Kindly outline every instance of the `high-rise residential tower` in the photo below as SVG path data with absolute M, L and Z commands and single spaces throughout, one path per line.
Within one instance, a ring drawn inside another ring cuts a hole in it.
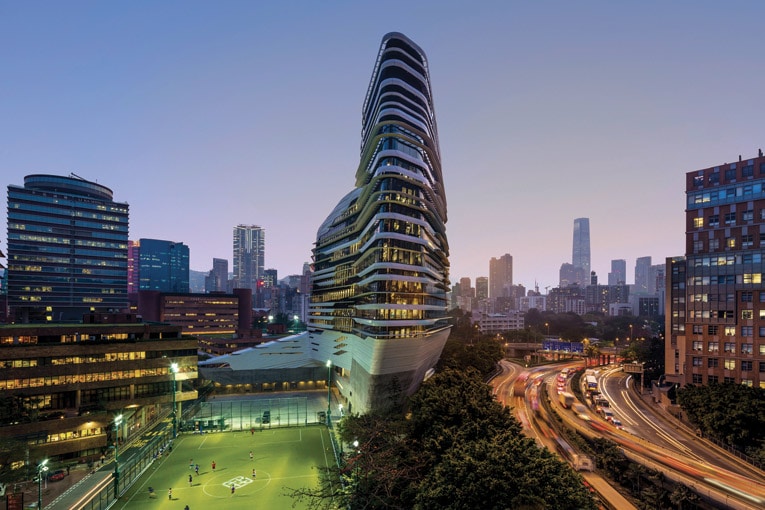
M 259 226 L 253 225 L 237 225 L 233 231 L 233 275 L 236 287 L 253 289 L 253 296 L 257 292 L 258 280 L 262 280 L 264 273 L 265 230 Z
M 636 258 L 635 271 L 635 276 L 634 293 L 639 294 L 644 294 L 651 293 L 651 288 L 655 288 L 655 284 L 652 285 L 651 281 L 652 277 L 652 261 L 650 256 Z
M 183 243 L 164 240 L 148 239 L 140 239 L 136 246 L 138 250 L 138 272 L 139 290 L 151 290 L 163 292 L 182 293 L 189 293 L 189 247 Z
M 513 284 L 513 257 L 509 254 L 505 254 L 498 258 L 491 257 L 489 267 L 489 297 L 493 299 L 509 296 L 509 291 Z
M 622 285 L 626 283 L 626 260 L 622 259 L 616 259 L 611 261 L 611 270 L 608 275 L 608 286 Z
M 765 158 L 760 150 L 758 157 L 722 164 L 686 173 L 686 196 L 685 257 L 669 258 L 666 265 L 667 297 L 665 301 L 666 333 L 665 369 L 668 381 L 685 384 L 733 383 L 765 388 L 765 233 Z
M 124 310 L 127 306 L 128 204 L 113 201 L 113 191 L 100 184 L 88 181 L 73 175 L 69 177 L 37 174 L 24 177 L 24 186 L 8 185 L 8 297 L 10 309 L 17 322 L 56 321 L 67 319 L 81 319 L 84 313 L 89 311 Z
M 578 218 L 574 220 L 573 236 L 572 265 L 576 268 L 581 270 L 581 280 L 576 282 L 581 286 L 585 286 L 588 282 L 591 270 L 590 237 L 590 229 L 589 218 Z
M 428 65 L 424 52 L 403 34 L 391 33 L 384 35 L 362 110 L 361 156 L 354 189 L 344 196 L 318 229 L 313 256 L 310 305 L 306 333 L 263 344 L 238 354 L 199 362 L 205 377 L 223 384 L 268 384 L 272 389 L 274 382 L 314 381 L 320 376 L 336 387 L 346 412 L 361 413 L 390 406 L 396 396 L 411 395 L 434 369 L 450 331 L 447 316 L 449 281 L 449 250 L 445 229 L 447 210 Z

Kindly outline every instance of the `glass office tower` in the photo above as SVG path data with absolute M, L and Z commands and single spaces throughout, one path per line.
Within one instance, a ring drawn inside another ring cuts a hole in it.
M 162 292 L 189 293 L 189 247 L 181 242 L 143 238 L 139 240 L 138 270 L 139 290 L 154 290 Z
M 31 175 L 25 177 L 24 186 L 8 185 L 8 298 L 11 314 L 17 322 L 80 320 L 83 313 L 90 311 L 124 310 L 127 306 L 127 280 L 128 204 L 113 202 L 113 191 L 104 186 L 75 176 Z

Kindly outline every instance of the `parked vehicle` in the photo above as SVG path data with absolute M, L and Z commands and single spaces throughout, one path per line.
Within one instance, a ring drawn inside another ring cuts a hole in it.
M 54 471 L 48 476 L 49 481 L 58 481 L 63 480 L 66 475 L 66 470 L 62 469 L 59 469 Z

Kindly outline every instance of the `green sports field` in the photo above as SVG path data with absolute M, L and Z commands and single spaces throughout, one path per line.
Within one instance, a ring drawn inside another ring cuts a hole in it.
M 263 508 L 276 510 L 292 508 L 293 500 L 286 495 L 287 489 L 316 488 L 319 482 L 319 468 L 332 466 L 335 460 L 327 429 L 322 426 L 265 429 L 261 431 L 231 432 L 181 435 L 175 440 L 172 451 L 157 459 L 144 474 L 119 500 L 112 508 L 119 510 L 183 509 L 187 504 L 190 510 Z M 199 475 L 189 467 L 190 459 L 199 466 Z M 172 487 L 172 499 L 167 493 Z M 305 508 L 304 504 L 294 508 Z M 155 490 L 150 494 L 149 487 Z

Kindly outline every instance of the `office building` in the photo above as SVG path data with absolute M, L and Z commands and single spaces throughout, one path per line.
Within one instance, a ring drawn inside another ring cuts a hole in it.
M 665 301 L 667 347 L 665 356 L 667 381 L 683 384 L 733 383 L 765 388 L 765 286 L 763 279 L 765 268 L 765 159 L 761 151 L 758 157 L 710 167 L 686 173 L 686 196 L 685 257 L 668 259 L 666 266 L 666 283 L 669 295 Z
M 489 281 L 488 277 L 477 277 L 475 284 L 476 298 L 480 300 L 488 299 L 489 295 Z
M 636 258 L 635 271 L 635 275 L 634 294 L 650 294 L 652 286 L 655 288 L 655 283 L 652 284 L 652 273 L 651 269 L 652 265 L 652 261 L 650 256 L 643 257 Z
M 490 288 L 489 293 L 489 297 L 493 299 L 501 297 L 507 297 L 509 289 L 513 284 L 513 260 L 511 254 L 504 254 L 498 258 L 492 257 L 489 264 L 489 282 Z
M 582 287 L 588 283 L 587 279 L 590 275 L 591 269 L 590 240 L 590 229 L 589 218 L 578 218 L 574 220 L 572 255 L 572 265 L 579 270 L 578 274 L 580 279 L 576 283 Z
M 284 377 L 315 377 L 322 366 L 337 389 L 348 412 L 361 413 L 391 405 L 391 388 L 396 385 L 404 395 L 411 395 L 434 369 L 450 331 L 447 320 L 448 260 L 449 249 L 445 233 L 446 203 L 428 65 L 422 49 L 398 32 L 384 35 L 362 111 L 361 161 L 356 173 L 355 188 L 343 197 L 318 230 L 314 258 L 308 331 L 305 335 L 263 345 L 202 364 L 203 373 L 220 382 L 236 378 L 236 370 L 251 382 L 261 380 L 260 367 L 284 367 Z
M 169 293 L 154 291 L 138 291 L 138 312 L 145 321 L 166 323 L 182 327 L 184 333 L 200 337 L 208 335 L 223 335 L 245 337 L 251 336 L 253 326 L 252 293 L 251 289 L 234 289 L 234 293 Z
M 139 275 L 139 255 L 140 245 L 139 241 L 128 240 L 127 276 L 128 274 L 127 287 L 129 296 L 136 294 L 140 288 Z
M 238 225 L 233 230 L 233 275 L 235 288 L 250 288 L 256 296 L 259 281 L 262 281 L 264 274 L 265 230 L 259 226 L 253 225 Z
M 125 310 L 127 305 L 128 204 L 115 202 L 112 190 L 98 183 L 87 181 L 72 174 L 68 177 L 38 174 L 25 177 L 23 186 L 8 185 L 8 297 L 11 313 L 17 322 L 35 322 L 79 319 L 88 311 Z
M 226 292 L 228 288 L 228 260 L 226 259 L 213 258 L 213 267 L 212 269 L 205 278 L 205 292 Z
M 626 260 L 622 259 L 616 259 L 611 261 L 611 270 L 608 274 L 608 285 L 610 286 L 621 285 L 626 284 Z
M 139 283 L 138 290 L 152 290 L 162 292 L 189 293 L 189 248 L 184 243 L 163 240 L 149 239 L 140 239 L 137 243 L 133 243 L 133 252 L 138 254 L 137 261 L 137 268 L 133 269 L 133 274 L 137 274 L 137 278 Z
M 47 458 L 54 462 L 98 459 L 114 441 L 114 417 L 122 413 L 123 419 L 116 436 L 127 442 L 148 425 L 168 417 L 172 413 L 173 387 L 177 385 L 175 400 L 178 411 L 182 402 L 196 399 L 197 359 L 197 339 L 181 335 L 181 327 L 142 323 L 129 314 L 85 314 L 86 321 L 78 324 L 26 324 L 0 325 L 0 401 L 12 400 L 17 411 L 10 415 L 4 413 L 0 429 L 0 441 L 20 441 L 30 445 L 28 458 L 19 461 L 37 461 Z M 170 363 L 177 363 L 179 368 L 174 377 Z

